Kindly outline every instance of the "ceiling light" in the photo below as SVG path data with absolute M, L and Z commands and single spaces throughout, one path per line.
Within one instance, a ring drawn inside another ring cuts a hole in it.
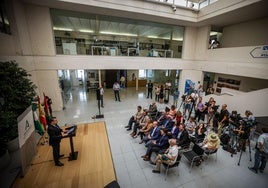
M 104 34 L 117 35 L 130 36 L 137 36 L 137 34 L 125 33 L 109 32 L 110 31 L 102 31 L 99 33 Z
M 53 30 L 68 31 L 73 31 L 73 29 L 67 28 L 63 28 L 53 27 Z
M 159 38 L 156 36 L 146 36 L 149 38 Z
M 92 30 L 80 29 L 79 31 L 82 32 L 91 33 L 95 32 Z

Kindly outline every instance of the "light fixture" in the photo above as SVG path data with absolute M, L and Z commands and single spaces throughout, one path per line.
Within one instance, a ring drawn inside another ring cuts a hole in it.
M 53 27 L 53 30 L 66 31 L 73 31 L 73 29 L 67 28 L 65 28 Z
M 78 30 L 81 32 L 91 33 L 95 32 L 92 30 L 82 29 Z
M 99 33 L 103 34 L 116 35 L 129 36 L 137 36 L 137 34 L 125 33 L 109 32 L 110 31 L 102 31 Z

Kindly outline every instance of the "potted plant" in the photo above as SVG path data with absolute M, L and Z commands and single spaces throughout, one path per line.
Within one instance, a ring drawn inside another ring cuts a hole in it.
M 13 61 L 7 62 L 0 62 L 0 106 L 0 156 L 6 152 L 7 146 L 7 142 L 17 137 L 18 137 L 18 128 L 17 117 L 23 113 L 31 104 L 33 100 L 36 95 L 35 91 L 36 87 L 29 78 L 31 75 L 26 72 L 23 68 L 19 67 L 17 63 Z

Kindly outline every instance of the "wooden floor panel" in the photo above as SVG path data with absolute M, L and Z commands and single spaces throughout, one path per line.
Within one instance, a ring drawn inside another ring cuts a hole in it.
M 69 138 L 63 139 L 61 143 L 61 154 L 65 154 L 66 157 L 60 160 L 65 165 L 62 167 L 58 167 L 54 165 L 52 154 L 52 148 L 48 145 L 42 145 L 38 146 L 38 153 L 28 170 L 25 177 L 16 179 L 13 186 L 15 188 L 45 187 L 56 188 L 60 187 L 69 188 L 87 187 L 98 188 L 102 188 L 110 182 L 116 179 L 109 143 L 106 129 L 105 122 L 93 122 L 95 123 L 83 124 L 78 125 L 76 137 L 73 137 L 74 146 L 74 150 L 78 152 L 78 159 L 73 161 L 68 161 L 67 157 L 70 152 L 70 147 Z

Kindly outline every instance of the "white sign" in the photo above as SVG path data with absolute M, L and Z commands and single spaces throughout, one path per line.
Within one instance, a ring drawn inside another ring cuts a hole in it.
M 19 143 L 19 147 L 21 148 L 24 144 L 26 141 L 35 130 L 33 115 L 32 108 L 30 105 L 17 119 L 18 123 L 18 127 Z
M 250 53 L 250 55 L 254 58 L 268 58 L 268 46 L 259 46 L 261 47 L 257 47 L 253 49 Z

